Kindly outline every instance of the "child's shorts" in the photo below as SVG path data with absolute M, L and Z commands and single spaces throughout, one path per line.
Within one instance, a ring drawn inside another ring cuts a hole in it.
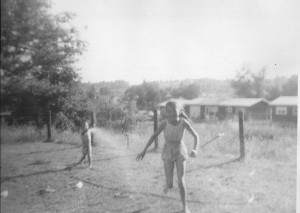
M 166 160 L 175 161 L 179 159 L 186 160 L 188 159 L 187 147 L 186 146 L 183 142 L 178 143 L 174 143 L 166 142 L 164 145 L 162 152 L 162 160 Z

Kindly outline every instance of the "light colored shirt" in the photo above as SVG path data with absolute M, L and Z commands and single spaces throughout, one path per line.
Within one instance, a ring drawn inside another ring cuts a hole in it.
M 181 119 L 178 125 L 175 126 L 170 124 L 168 121 L 164 130 L 164 134 L 165 142 L 162 153 L 162 159 L 164 160 L 168 160 L 175 161 L 178 159 L 182 159 L 186 160 L 188 157 L 186 145 L 184 144 L 183 139 L 185 130 L 182 119 Z

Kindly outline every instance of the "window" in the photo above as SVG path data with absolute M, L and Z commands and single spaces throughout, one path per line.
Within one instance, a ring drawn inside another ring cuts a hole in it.
M 279 106 L 281 107 L 276 107 L 275 113 L 278 115 L 287 115 L 287 107 L 285 107 Z
M 205 115 L 208 115 L 209 111 L 208 112 L 208 107 L 205 107 Z
M 245 113 L 245 108 L 243 107 L 238 107 L 236 108 L 237 114 L 239 111 L 243 111 L 241 112 Z
M 297 107 L 293 107 L 292 110 L 292 114 L 295 116 L 297 116 Z
M 226 110 L 227 110 L 227 114 L 232 114 L 233 112 L 233 111 L 232 107 L 227 107 Z
M 196 118 L 200 117 L 201 111 L 201 110 L 200 106 L 190 106 L 190 115 L 192 118 Z

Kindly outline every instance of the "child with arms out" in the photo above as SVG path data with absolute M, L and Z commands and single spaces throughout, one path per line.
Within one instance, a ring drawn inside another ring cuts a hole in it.
M 92 169 L 92 150 L 93 138 L 93 134 L 90 128 L 89 129 L 89 125 L 88 121 L 84 121 L 82 124 L 81 129 L 81 133 L 82 151 L 82 156 L 80 160 L 76 163 L 72 165 L 67 167 L 68 170 L 72 169 L 72 168 L 81 163 L 82 163 L 86 156 L 88 157 L 89 168 Z
M 196 157 L 198 147 L 199 137 L 195 130 L 193 129 L 184 113 L 180 112 L 180 110 L 176 103 L 177 102 L 168 102 L 166 105 L 166 109 L 167 119 L 161 123 L 161 124 L 158 128 L 150 138 L 146 145 L 144 149 L 141 153 L 137 155 L 137 160 L 142 160 L 144 157 L 148 148 L 163 130 L 164 132 L 165 143 L 162 152 L 162 159 L 164 163 L 164 167 L 166 179 L 166 187 L 163 191 L 166 193 L 173 188 L 173 178 L 174 168 L 176 164 L 178 179 L 178 185 L 179 189 L 184 213 L 188 213 L 190 212 L 187 206 L 186 199 L 185 171 L 186 165 L 186 160 L 188 157 L 187 148 L 183 141 L 185 129 L 194 137 L 194 148 L 191 153 L 191 157 Z

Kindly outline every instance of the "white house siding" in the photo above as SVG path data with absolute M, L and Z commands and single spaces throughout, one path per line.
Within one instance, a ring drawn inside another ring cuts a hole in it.
M 218 113 L 218 107 L 216 106 L 206 106 L 205 109 L 205 116 L 207 119 L 211 118 L 215 118 L 217 113 Z
M 190 117 L 193 118 L 200 118 L 201 112 L 201 108 L 202 107 L 198 106 L 191 105 L 189 110 L 190 110 L 189 114 L 190 112 Z

